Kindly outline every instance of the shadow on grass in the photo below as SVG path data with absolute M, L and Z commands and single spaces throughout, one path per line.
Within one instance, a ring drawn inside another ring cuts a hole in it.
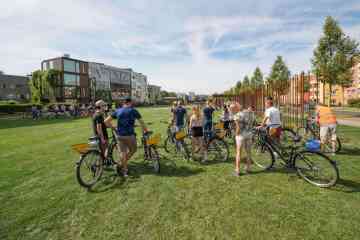
M 97 183 L 92 187 L 88 189 L 88 192 L 93 193 L 101 193 L 114 189 L 119 188 L 125 183 L 125 179 L 123 177 L 119 177 L 115 171 L 110 172 L 112 173 L 108 173 L 108 172 L 104 174 L 98 183 Z
M 14 120 L 8 119 L 0 119 L 0 129 L 5 129 L 23 127 L 28 127 L 45 125 L 61 123 L 71 122 L 83 119 L 84 118 L 75 118 L 77 119 L 69 118 L 59 118 L 55 119 L 43 119 L 39 120 L 25 119 L 12 119 Z
M 331 190 L 338 191 L 346 193 L 353 193 L 360 192 L 360 183 L 351 180 L 343 179 L 339 179 L 339 180 L 334 188 L 330 188 L 333 189 Z
M 354 148 L 345 147 L 337 154 L 340 155 L 350 155 L 359 156 L 360 154 L 360 148 L 358 148 L 354 147 Z

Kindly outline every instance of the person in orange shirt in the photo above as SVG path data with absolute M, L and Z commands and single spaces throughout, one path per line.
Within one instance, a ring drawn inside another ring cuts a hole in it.
M 328 135 L 331 139 L 332 146 L 332 150 L 333 156 L 335 153 L 336 145 L 336 141 L 337 137 L 336 132 L 337 123 L 336 116 L 330 107 L 325 106 L 327 105 L 322 104 L 318 104 L 316 111 L 317 121 L 320 127 L 320 138 L 322 149 L 324 144 L 328 141 Z

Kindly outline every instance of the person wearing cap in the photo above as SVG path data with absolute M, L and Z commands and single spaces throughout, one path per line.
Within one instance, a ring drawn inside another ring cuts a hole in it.
M 101 149 L 104 154 L 105 158 L 107 155 L 108 137 L 107 128 L 104 121 L 104 115 L 106 104 L 103 100 L 100 100 L 95 103 L 95 112 L 92 117 L 93 129 L 95 136 L 97 136 L 100 140 L 100 145 Z
M 131 98 L 127 98 L 123 106 L 119 108 L 108 117 L 105 119 L 105 123 L 108 127 L 113 125 L 111 123 L 113 119 L 117 119 L 117 126 L 112 128 L 116 128 L 117 136 L 118 148 L 119 152 L 122 157 L 121 162 L 118 161 L 117 170 L 120 175 L 121 171 L 124 177 L 128 177 L 128 163 L 129 159 L 133 156 L 137 149 L 137 144 L 135 130 L 134 131 L 135 120 L 138 120 L 144 133 L 148 131 L 145 125 L 139 112 L 133 107 Z

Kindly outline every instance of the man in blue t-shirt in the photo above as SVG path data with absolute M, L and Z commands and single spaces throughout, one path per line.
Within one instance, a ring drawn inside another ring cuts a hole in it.
M 120 166 L 122 166 L 122 172 L 125 177 L 129 176 L 128 175 L 128 161 L 133 155 L 136 152 L 137 148 L 136 136 L 134 128 L 135 120 L 138 120 L 144 132 L 147 131 L 146 127 L 139 112 L 132 106 L 132 102 L 130 98 L 127 98 L 123 107 L 118 109 L 110 116 L 105 120 L 106 125 L 111 126 L 112 119 L 117 119 L 117 126 L 116 128 L 118 144 L 118 149 L 122 157 L 121 165 L 118 163 L 117 169 L 119 174 L 120 170 Z
M 182 106 L 182 102 L 180 100 L 178 103 L 178 106 L 175 108 L 173 118 L 174 118 L 173 121 L 177 132 L 184 128 L 186 119 L 187 119 L 187 114 L 186 109 Z
M 204 132 L 208 134 L 207 135 L 211 132 L 213 123 L 213 113 L 215 110 L 213 106 L 212 105 L 212 100 L 208 100 L 207 103 L 206 107 L 203 110 L 204 121 L 203 124 Z

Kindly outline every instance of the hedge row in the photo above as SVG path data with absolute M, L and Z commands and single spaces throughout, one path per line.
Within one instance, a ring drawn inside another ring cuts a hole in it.
M 348 100 L 348 104 L 351 108 L 352 107 L 360 108 L 360 98 L 356 99 L 352 99 Z
M 8 114 L 19 112 L 25 112 L 30 110 L 33 105 L 34 104 L 0 104 L 0 113 L 10 113 Z M 41 105 L 36 105 L 37 107 L 41 107 Z

